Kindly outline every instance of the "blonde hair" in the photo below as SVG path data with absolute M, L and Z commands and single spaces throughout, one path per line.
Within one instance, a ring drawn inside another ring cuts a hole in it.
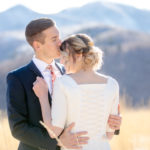
M 60 49 L 63 52 L 68 52 L 65 50 L 69 50 L 68 55 L 68 56 L 72 56 L 72 57 L 75 63 L 76 62 L 75 55 L 78 54 L 82 54 L 84 60 L 82 69 L 86 70 L 91 69 L 95 70 L 100 69 L 100 68 L 102 65 L 102 57 L 103 55 L 102 50 L 95 46 L 92 40 L 88 35 L 84 34 L 75 34 L 70 36 L 63 41 L 61 46 Z

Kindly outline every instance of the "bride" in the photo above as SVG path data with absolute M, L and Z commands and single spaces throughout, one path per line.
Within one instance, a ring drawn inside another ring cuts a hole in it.
M 61 52 L 61 56 L 60 61 L 64 66 L 66 70 L 67 74 L 60 77 L 56 78 L 53 88 L 52 101 L 52 109 L 49 105 L 48 94 L 48 88 L 46 83 L 43 78 L 38 77 L 33 87 L 35 93 L 39 99 L 41 107 L 44 124 L 55 133 L 55 137 L 48 129 L 49 134 L 52 138 L 57 137 L 60 135 L 63 129 L 73 122 L 75 123 L 75 127 L 73 128 L 72 132 L 76 132 L 86 130 L 90 139 L 86 145 L 80 145 L 82 150 L 110 150 L 109 141 L 114 136 L 114 130 L 109 127 L 107 123 L 110 114 L 118 115 L 119 93 L 119 88 L 118 84 L 116 80 L 109 76 L 98 73 L 95 71 L 101 68 L 102 62 L 102 52 L 99 48 L 95 47 L 93 43 L 91 38 L 85 34 L 75 34 L 65 39 L 62 43 L 60 48 Z M 61 149 L 65 149 L 63 146 Z M 78 142 L 78 136 L 77 139 Z

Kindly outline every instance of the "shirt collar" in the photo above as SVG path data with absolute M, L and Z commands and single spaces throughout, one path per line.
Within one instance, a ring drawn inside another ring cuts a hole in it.
M 47 63 L 37 58 L 36 58 L 35 54 L 32 59 L 35 65 L 36 65 L 40 72 L 42 72 L 46 71 L 46 67 L 49 65 L 51 65 L 55 68 L 53 69 L 56 69 L 55 62 L 55 60 L 53 60 L 51 64 L 47 64 Z

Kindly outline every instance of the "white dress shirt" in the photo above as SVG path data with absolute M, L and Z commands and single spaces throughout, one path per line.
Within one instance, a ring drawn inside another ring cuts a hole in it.
M 53 68 L 56 76 L 57 77 L 61 76 L 61 74 L 58 68 L 56 67 L 54 59 L 51 64 L 48 64 L 43 61 L 39 59 L 34 56 L 33 57 L 32 59 L 34 63 L 41 73 L 45 80 L 48 86 L 48 88 L 51 95 L 52 91 L 52 82 L 50 70 L 48 69 L 47 68 L 48 65 L 52 65 Z

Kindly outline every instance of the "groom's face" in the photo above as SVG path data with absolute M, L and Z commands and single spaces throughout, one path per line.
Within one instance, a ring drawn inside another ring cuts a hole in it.
M 60 55 L 60 49 L 61 41 L 59 36 L 59 32 L 56 26 L 52 26 L 54 27 L 51 27 L 47 29 L 42 32 L 44 39 L 45 39 L 43 44 L 40 45 L 40 51 L 41 55 L 47 59 L 54 59 L 59 57 Z

